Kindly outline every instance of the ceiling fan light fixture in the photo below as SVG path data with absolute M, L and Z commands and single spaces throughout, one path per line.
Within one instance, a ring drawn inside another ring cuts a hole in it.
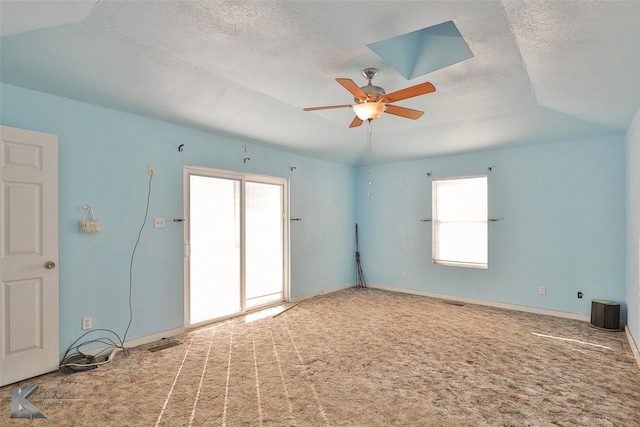
M 352 108 L 356 115 L 348 128 L 358 127 L 365 121 L 369 122 L 378 118 L 385 112 L 402 117 L 415 120 L 422 116 L 424 112 L 394 105 L 392 103 L 402 100 L 433 92 L 437 89 L 429 82 L 423 83 L 396 91 L 388 94 L 380 87 L 371 84 L 371 79 L 377 74 L 377 69 L 371 68 L 366 68 L 362 73 L 369 81 L 366 86 L 360 87 L 351 79 L 343 78 L 336 78 L 337 82 L 353 95 L 355 104 L 325 106 L 319 107 L 303 108 L 304 111 L 311 111 L 341 108 Z
M 364 121 L 369 120 L 374 120 L 380 117 L 386 108 L 385 104 L 381 102 L 365 102 L 353 105 L 352 107 L 355 113 L 358 118 Z

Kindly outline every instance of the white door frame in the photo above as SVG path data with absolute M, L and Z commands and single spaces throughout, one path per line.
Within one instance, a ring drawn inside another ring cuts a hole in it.
M 253 182 L 268 183 L 283 186 L 283 257 L 283 298 L 286 303 L 290 300 L 290 284 L 289 219 L 289 180 L 285 178 L 220 169 L 189 165 L 184 165 L 183 172 L 183 191 L 184 199 L 183 203 L 184 209 L 183 215 L 184 255 L 184 328 L 195 327 L 224 319 L 222 318 L 195 324 L 190 324 L 190 245 L 189 241 L 190 235 L 190 214 L 188 210 L 190 202 L 190 179 L 190 175 L 208 176 L 214 178 L 231 179 L 241 181 L 244 188 L 244 182 Z M 242 268 L 241 279 L 242 283 L 241 288 L 242 310 L 227 317 L 235 317 L 246 313 L 245 300 L 244 272 L 245 264 L 244 247 L 241 247 L 241 264 Z M 242 209 L 242 224 L 244 221 L 244 199 L 241 203 Z M 265 306 L 258 306 L 251 308 L 252 312 Z M 240 230 L 244 234 L 244 223 Z M 273 302 L 265 305 L 273 305 Z
M 1 235 L 0 286 L 0 386 L 43 374 L 57 369 L 59 360 L 59 332 L 58 221 L 58 135 L 2 126 L 0 130 L 1 205 L 0 218 Z

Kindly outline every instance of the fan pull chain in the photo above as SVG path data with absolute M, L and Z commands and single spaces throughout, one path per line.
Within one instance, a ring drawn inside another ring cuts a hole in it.
M 371 119 L 368 120 L 368 129 L 367 152 L 367 160 L 368 158 L 367 172 L 368 186 L 372 186 L 371 175 L 371 168 L 372 146 L 372 128 Z M 367 197 L 370 197 L 370 191 L 368 190 L 366 194 Z

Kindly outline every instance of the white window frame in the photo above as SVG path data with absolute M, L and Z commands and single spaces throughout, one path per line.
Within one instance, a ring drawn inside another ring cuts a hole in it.
M 442 178 L 432 180 L 432 260 L 434 264 L 459 267 L 483 269 L 488 269 L 488 174 L 470 176 Z M 470 207 L 463 202 L 447 201 L 443 199 L 445 191 L 452 193 L 451 186 L 446 190 L 446 185 L 455 181 L 459 183 L 472 182 L 468 180 L 474 180 L 473 185 L 480 184 L 480 180 L 484 180 L 484 193 L 477 193 L 482 204 Z M 468 244 L 476 248 L 465 255 L 459 254 L 457 258 L 451 255 L 454 250 L 444 245 L 452 245 L 450 241 L 443 243 L 443 239 L 452 239 L 455 234 L 455 245 Z M 479 242 L 464 241 L 464 236 L 461 241 L 462 227 L 472 231 L 476 236 L 468 236 L 468 238 L 483 239 Z M 441 193 L 439 201 L 438 187 Z M 448 203 L 443 207 L 438 204 Z M 455 227 L 457 223 L 461 227 Z

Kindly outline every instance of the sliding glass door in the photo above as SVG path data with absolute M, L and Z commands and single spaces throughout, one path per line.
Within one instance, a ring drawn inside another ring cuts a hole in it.
M 286 223 L 286 179 L 251 175 L 193 167 L 185 167 L 185 201 L 187 216 L 185 228 L 185 272 L 185 324 L 195 325 L 235 315 L 251 309 L 280 302 L 286 299 L 288 262 Z
M 274 301 L 282 301 L 283 297 L 284 269 L 284 252 L 283 189 L 282 185 L 258 182 L 246 182 L 245 191 L 246 210 L 245 243 L 246 264 L 245 275 L 246 286 L 245 299 L 246 307 L 250 308 Z
M 190 205 L 189 209 L 190 241 L 190 260 L 189 264 L 190 276 L 190 324 L 237 313 L 242 310 L 241 301 L 241 232 L 240 197 L 241 180 L 216 178 L 206 176 L 190 175 Z

